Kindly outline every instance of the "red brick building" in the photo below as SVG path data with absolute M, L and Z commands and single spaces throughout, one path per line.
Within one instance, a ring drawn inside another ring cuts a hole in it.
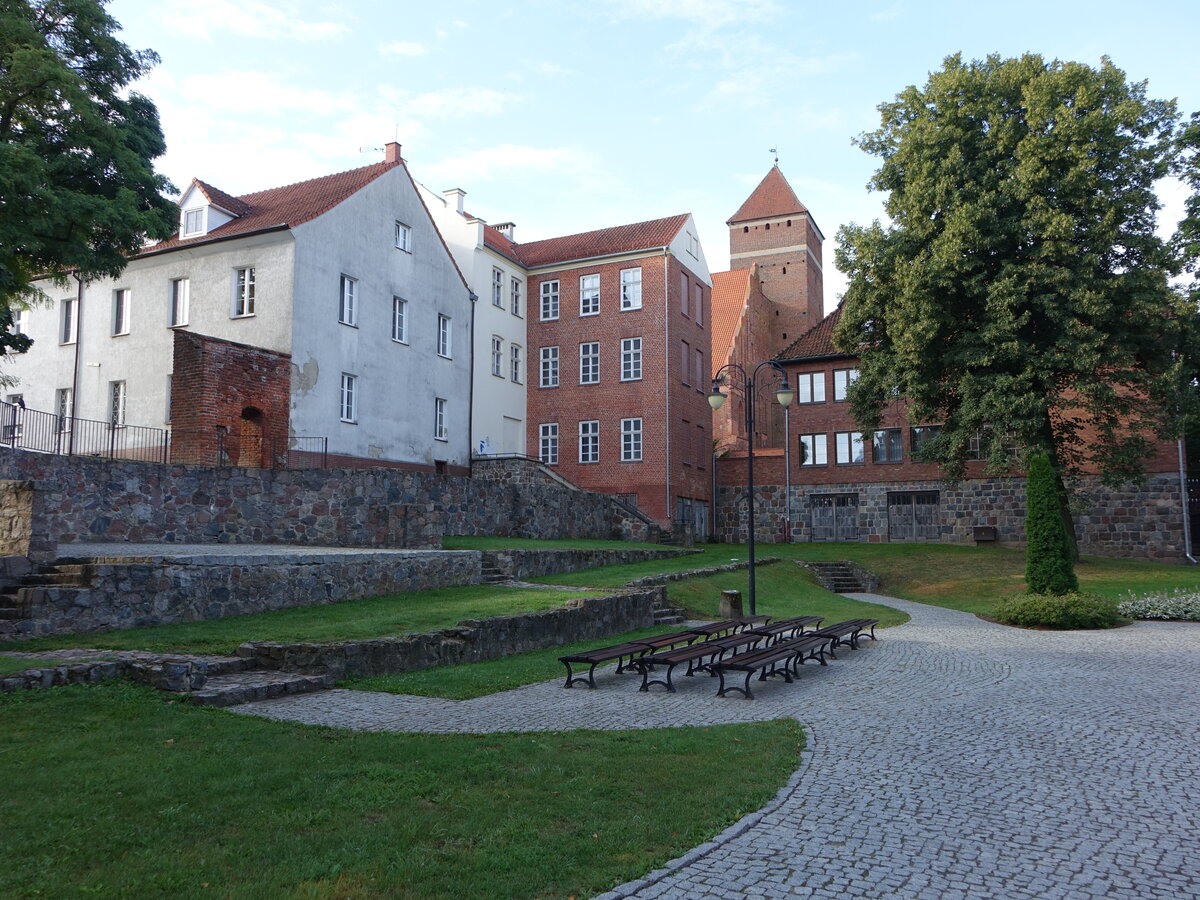
M 686 521 L 707 534 L 711 501 L 711 411 L 706 400 L 710 374 L 710 278 L 691 216 L 677 216 L 513 246 L 528 274 L 528 446 L 531 452 L 581 488 L 620 495 L 659 523 Z

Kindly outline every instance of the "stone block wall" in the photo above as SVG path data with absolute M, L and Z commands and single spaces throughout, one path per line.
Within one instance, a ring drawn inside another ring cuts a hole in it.
M 854 494 L 857 498 L 857 539 L 867 542 L 889 541 L 888 492 L 939 491 L 936 541 L 951 543 L 973 543 L 973 527 L 983 525 L 996 527 L 997 543 L 1020 547 L 1024 543 L 1025 477 L 965 480 L 952 489 L 936 481 L 905 481 L 791 486 L 791 539 L 797 542 L 812 541 L 812 496 L 826 494 Z M 1177 474 L 1161 473 L 1149 476 L 1145 485 L 1115 490 L 1103 486 L 1097 477 L 1087 476 L 1071 482 L 1076 533 L 1081 552 L 1106 556 L 1181 561 L 1186 550 L 1183 529 L 1184 502 Z M 767 485 L 756 487 L 756 540 L 767 543 L 787 541 L 787 498 L 784 485 Z M 719 487 L 715 526 L 720 541 L 742 543 L 746 540 L 746 487 L 726 485 Z
M 482 551 L 483 568 L 493 568 L 508 579 L 523 579 L 545 575 L 572 572 L 602 566 L 627 564 L 651 560 L 673 558 L 689 554 L 693 551 L 669 547 L 650 549 L 577 549 L 561 550 L 547 549 Z
M 30 551 L 30 544 L 34 526 L 33 515 L 33 483 L 28 481 L 0 481 L 0 556 L 27 556 Z

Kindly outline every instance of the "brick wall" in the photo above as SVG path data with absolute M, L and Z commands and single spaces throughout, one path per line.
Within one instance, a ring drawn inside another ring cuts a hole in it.
M 771 353 L 760 358 L 768 358 L 812 328 L 823 316 L 822 242 L 808 214 L 801 213 L 795 216 L 774 218 L 730 226 L 731 267 L 747 268 L 756 263 L 759 268 L 758 274 L 764 294 L 779 306 L 771 312 L 777 313 L 772 333 L 776 344 Z M 752 253 L 756 255 L 739 257 L 739 253 Z

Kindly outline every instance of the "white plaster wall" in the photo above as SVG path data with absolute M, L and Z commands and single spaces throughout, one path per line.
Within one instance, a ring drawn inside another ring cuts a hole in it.
M 296 227 L 292 395 L 292 433 L 329 436 L 329 452 L 431 465 L 438 460 L 462 466 L 469 464 L 470 340 L 471 305 L 467 289 L 404 168 L 395 167 L 319 218 Z M 357 278 L 357 328 L 338 323 L 340 275 Z M 341 374 L 358 375 L 358 413 L 356 424 L 340 422 Z M 391 340 L 392 295 L 408 300 L 409 344 Z M 452 359 L 439 358 L 436 351 L 438 313 L 452 318 Z M 448 441 L 434 439 L 435 401 L 439 397 L 447 400 Z M 394 247 L 396 220 L 412 227 L 412 253 Z
M 109 382 L 126 381 L 126 424 L 159 427 L 166 425 L 168 376 L 173 368 L 173 330 L 169 326 L 170 281 L 177 278 L 190 278 L 190 312 L 186 330 L 289 353 L 291 336 L 289 299 L 292 292 L 292 240 L 289 232 L 277 232 L 177 250 L 132 261 L 118 279 L 103 279 L 86 285 L 78 331 L 78 345 L 59 343 L 63 299 L 75 297 L 75 282 L 66 288 L 42 285 L 53 303 L 30 310 L 28 331 L 35 342 L 27 354 L 12 355 L 3 372 L 20 380 L 4 394 L 22 393 L 29 408 L 55 413 L 56 389 L 71 387 L 77 349 L 79 356 L 79 378 L 76 396 L 77 417 L 108 421 Z M 256 315 L 247 318 L 231 319 L 234 269 L 246 266 L 256 268 Z M 129 334 L 113 336 L 113 294 L 116 289 L 130 289 Z
M 711 288 L 712 278 L 693 217 L 689 214 L 685 223 L 671 243 L 670 248 L 673 255 L 682 262 L 684 266 L 697 276 Z M 689 247 L 688 234 L 696 236 L 694 254 Z
M 529 302 L 526 273 L 523 267 L 485 246 L 483 238 L 483 224 L 477 220 L 468 220 L 458 213 L 456 203 L 421 186 L 421 194 L 456 261 L 478 299 L 476 312 L 473 422 L 473 452 L 526 454 L 525 422 L 527 403 L 527 387 L 523 377 L 528 364 L 527 326 Z M 492 267 L 499 267 L 504 274 L 503 307 L 494 307 L 492 301 Z M 492 372 L 491 340 L 494 334 L 502 340 L 502 378 Z M 522 348 L 522 382 L 513 382 L 511 378 L 511 348 L 515 344 Z M 514 276 L 521 282 L 521 316 L 513 315 L 511 309 L 511 280 Z

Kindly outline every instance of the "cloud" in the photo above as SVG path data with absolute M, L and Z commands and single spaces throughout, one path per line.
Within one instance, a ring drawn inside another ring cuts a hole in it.
M 169 29 L 208 40 L 215 34 L 230 32 L 259 39 L 293 41 L 307 41 L 328 40 L 350 31 L 345 23 L 334 21 L 315 21 L 303 19 L 291 3 L 270 4 L 259 0 L 247 0 L 235 3 L 230 0 L 204 0 L 203 4 L 189 0 L 165 0 L 158 12 L 159 19 Z
M 256 71 L 242 71 L 219 74 L 195 75 L 185 79 L 180 89 L 181 95 L 191 102 L 217 108 L 234 108 L 242 112 L 265 112 L 299 110 L 320 114 L 331 113 L 348 105 L 351 98 L 325 91 L 284 84 L 275 75 Z
M 468 116 L 493 115 L 501 113 L 507 105 L 519 99 L 517 95 L 488 88 L 474 87 L 443 88 L 418 95 L 385 87 L 384 96 L 411 115 L 435 118 L 451 118 Z
M 422 168 L 422 178 L 431 178 L 435 184 L 443 181 L 466 184 L 472 181 L 482 181 L 515 173 L 541 174 L 565 172 L 575 176 L 584 176 L 594 171 L 597 161 L 591 153 L 568 147 L 544 148 L 512 144 L 503 144 L 466 152 Z
M 713 30 L 727 25 L 767 21 L 781 10 L 776 0 L 605 0 L 618 18 L 676 18 L 688 21 L 705 30 Z
M 424 45 L 417 42 L 407 41 L 392 41 L 380 45 L 380 52 L 385 55 L 389 55 L 410 57 L 425 56 L 428 52 L 428 48 Z
M 889 6 L 874 13 L 869 16 L 870 20 L 874 22 L 887 22 L 899 18 L 905 11 L 903 0 L 897 0 Z

